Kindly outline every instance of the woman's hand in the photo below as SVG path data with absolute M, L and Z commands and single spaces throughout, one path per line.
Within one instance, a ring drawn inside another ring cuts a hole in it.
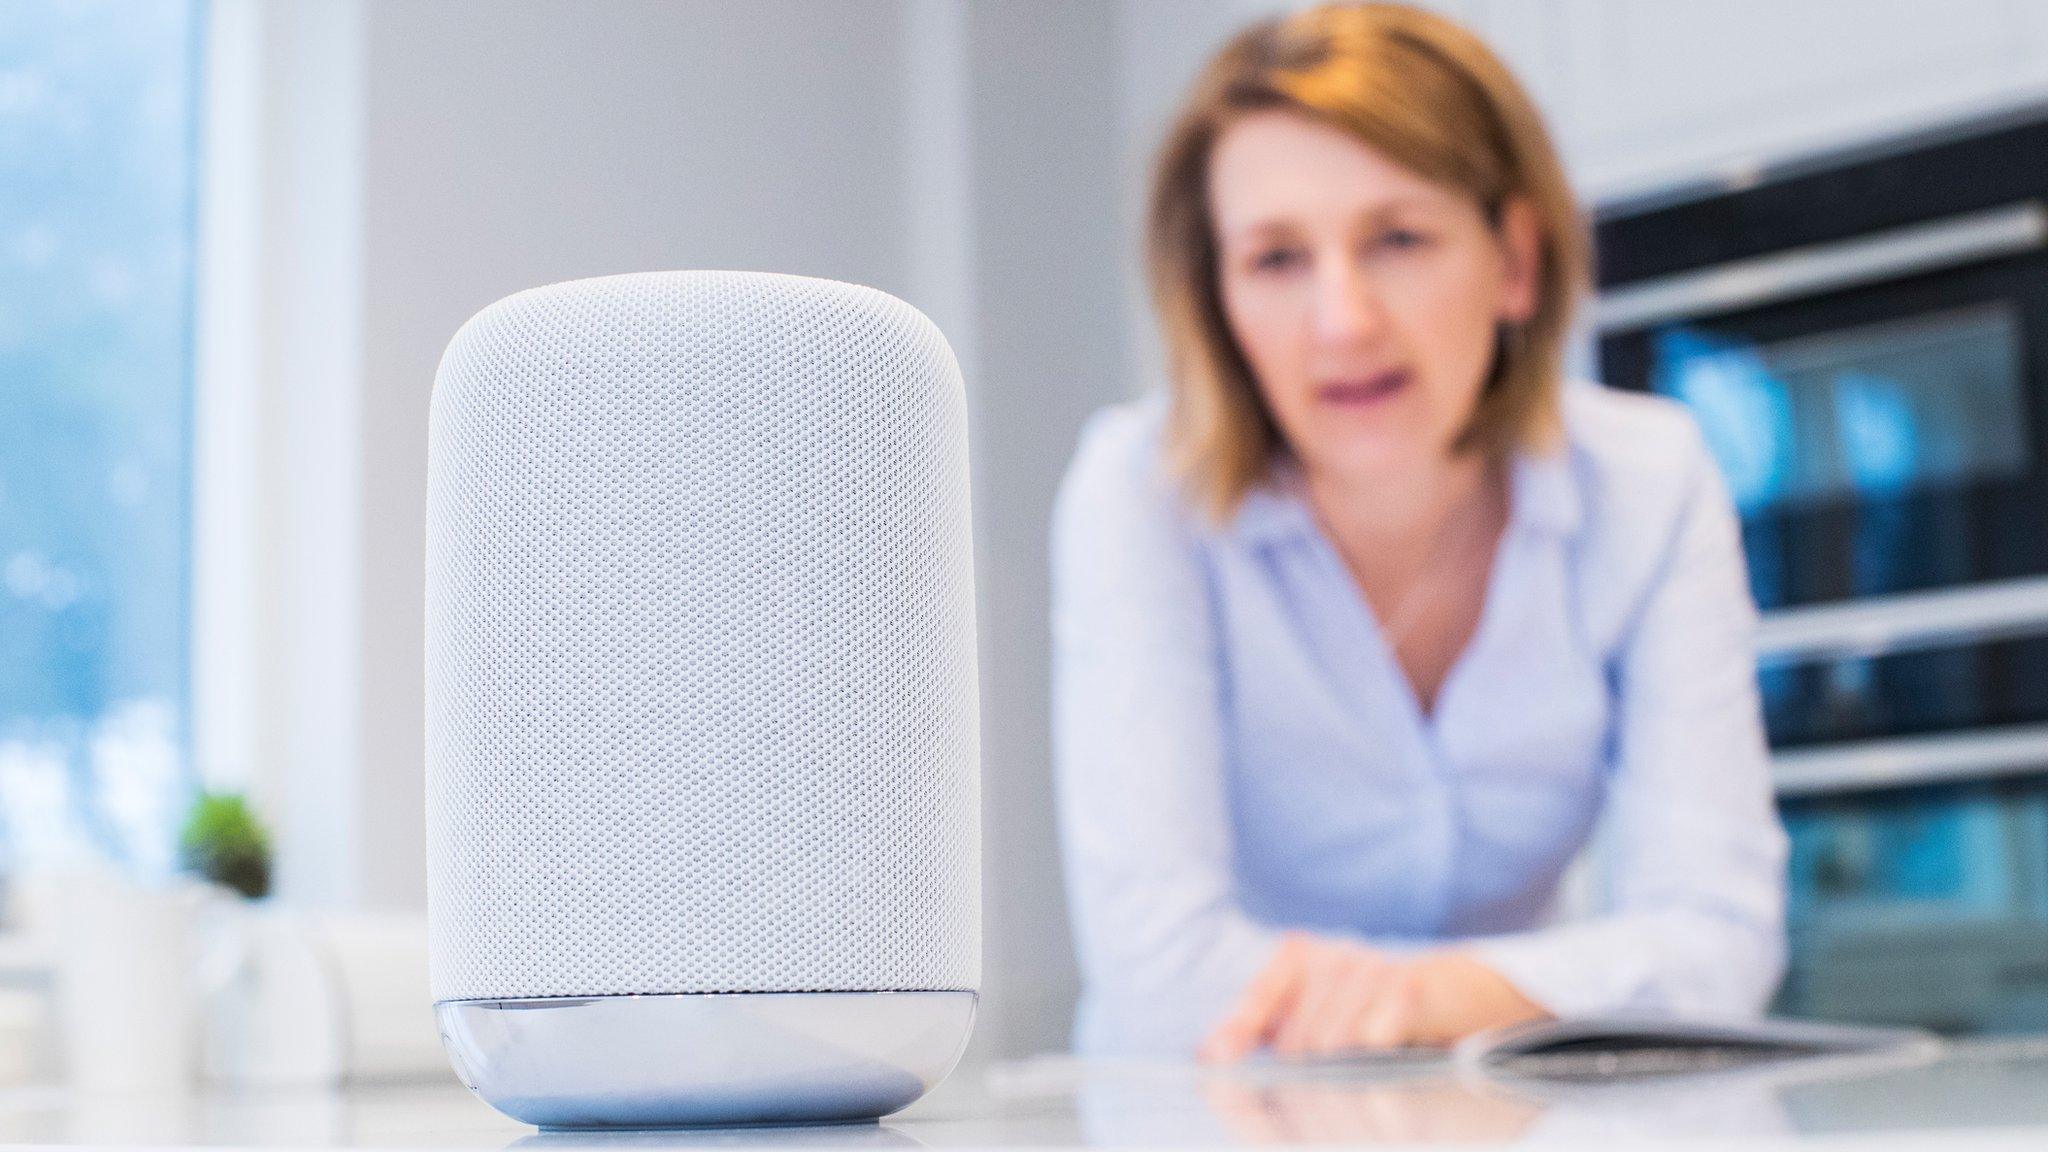
M 1468 953 L 1449 950 L 1399 957 L 1363 944 L 1289 932 L 1266 967 L 1252 981 L 1231 1014 L 1202 1045 L 1198 1055 L 1207 1060 L 1234 1060 L 1261 1046 L 1289 1055 L 1324 1054 L 1350 1049 L 1446 1044 L 1485 1028 L 1540 1018 L 1547 1014 L 1490 967 Z
M 1198 1054 L 1205 1060 L 1234 1060 L 1263 1045 L 1287 1054 L 1325 1052 L 1358 1047 L 1389 1047 L 1407 1042 L 1419 1004 L 1419 988 L 1407 965 L 1389 954 L 1361 944 L 1296 932 L 1286 934 L 1268 964 L 1249 984 L 1236 1007 L 1203 1044 Z

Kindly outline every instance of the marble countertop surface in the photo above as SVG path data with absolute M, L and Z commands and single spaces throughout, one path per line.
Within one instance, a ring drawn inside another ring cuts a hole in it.
M 1445 1065 L 1253 1064 L 1219 1068 L 1180 1063 L 1084 1061 L 1061 1057 L 962 1067 L 925 1099 L 876 1125 L 667 1132 L 563 1133 L 537 1131 L 499 1116 L 456 1084 L 364 1086 L 329 1092 L 208 1092 L 171 1096 L 93 1097 L 52 1089 L 0 1090 L 0 1143 L 70 1147 L 331 1147 L 376 1149 L 745 1147 L 760 1148 L 1209 1147 L 1300 1143 L 1325 1145 L 1518 1144 L 1615 1147 L 1680 1144 L 1690 1147 L 2048 1148 L 2048 1037 L 1954 1042 L 1938 1057 L 1914 1061 L 1801 1062 L 1626 1083 L 1543 1084 L 1482 1079 Z

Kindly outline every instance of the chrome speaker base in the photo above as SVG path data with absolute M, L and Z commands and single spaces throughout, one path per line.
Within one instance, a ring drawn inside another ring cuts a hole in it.
M 877 1118 L 913 1103 L 953 1069 L 964 1049 L 978 1000 L 974 991 L 692 994 L 441 1001 L 435 1007 L 444 1044 L 461 1079 L 487 1103 L 514 1119 L 545 1128 L 633 1128 L 845 1122 Z

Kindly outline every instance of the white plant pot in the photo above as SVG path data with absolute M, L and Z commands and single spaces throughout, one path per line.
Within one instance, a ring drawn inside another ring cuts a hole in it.
M 63 1057 L 69 1083 L 87 1093 L 170 1093 L 188 1090 L 196 1081 L 199 1047 L 195 969 L 199 955 L 198 922 L 203 908 L 216 898 L 207 887 L 190 881 L 148 887 L 109 872 L 78 872 L 55 881 L 54 950 Z
M 337 976 L 311 916 L 288 907 L 236 900 L 217 924 L 223 939 L 221 969 L 207 975 L 206 1068 L 210 1081 L 238 1087 L 325 1087 L 340 1083 L 346 1070 L 346 1027 Z

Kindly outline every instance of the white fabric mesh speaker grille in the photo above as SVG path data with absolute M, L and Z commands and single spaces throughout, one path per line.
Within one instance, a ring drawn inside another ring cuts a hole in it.
M 679 272 L 610 277 L 538 288 L 496 302 L 462 327 L 442 359 L 432 400 L 427 557 L 427 800 L 433 995 L 436 1000 L 747 991 L 975 990 L 980 972 L 978 716 L 964 395 L 957 365 L 941 333 L 915 308 L 876 290 L 809 278 L 733 272 Z

